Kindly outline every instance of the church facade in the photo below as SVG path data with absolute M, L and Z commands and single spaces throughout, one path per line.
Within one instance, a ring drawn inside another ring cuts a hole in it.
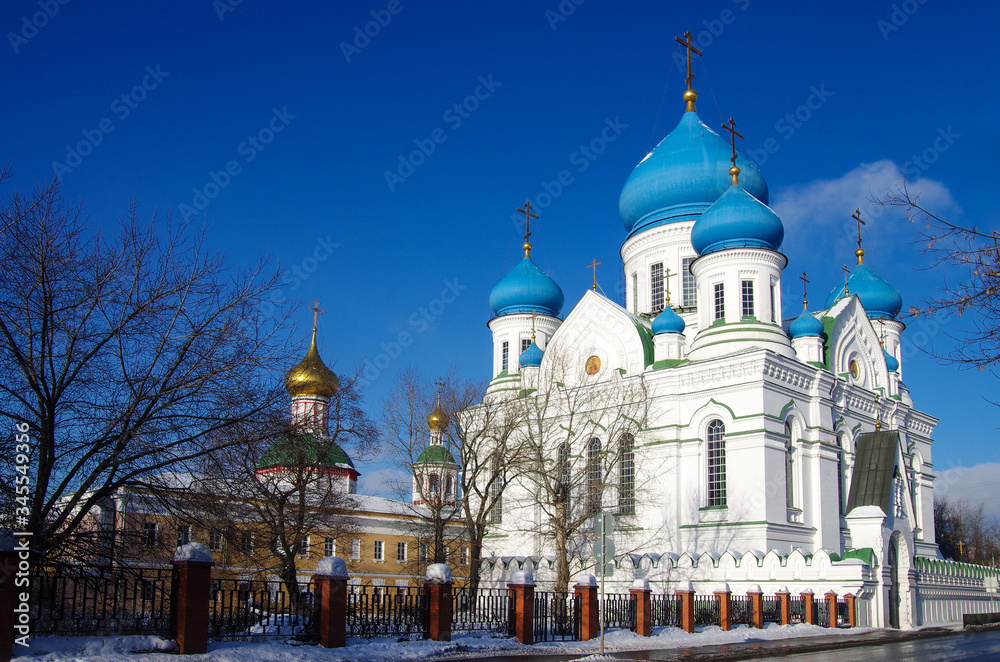
M 796 276 L 786 282 L 782 221 L 768 206 L 768 186 L 758 167 L 737 151 L 734 122 L 726 139 L 699 120 L 689 74 L 684 111 L 677 126 L 635 168 L 622 188 L 619 206 L 626 237 L 621 249 L 626 287 L 624 306 L 590 290 L 563 316 L 563 290 L 532 261 L 527 236 L 524 258 L 491 292 L 494 377 L 482 404 L 526 413 L 521 437 L 541 446 L 547 429 L 561 440 L 537 454 L 535 468 L 514 468 L 483 551 L 485 575 L 499 586 L 516 570 L 531 569 L 539 583 L 554 582 L 562 553 L 572 573 L 595 573 L 591 527 L 582 518 L 598 509 L 616 514 L 614 589 L 624 592 L 635 579 L 648 579 L 655 590 L 668 592 L 690 580 L 699 593 L 711 593 L 723 581 L 737 594 L 757 585 L 769 594 L 782 589 L 856 595 L 863 624 L 902 627 L 953 620 L 985 603 L 988 571 L 941 560 L 934 533 L 932 435 L 937 419 L 916 408 L 902 378 L 900 292 L 865 264 L 859 225 L 857 264 L 819 305 L 809 306 L 806 295 L 798 318 L 782 319 L 782 293 L 801 286 Z M 543 495 L 545 466 L 564 473 L 565 497 L 559 509 Z M 576 526 L 549 527 L 554 516 L 572 520 Z M 557 538 L 570 536 L 561 553 Z

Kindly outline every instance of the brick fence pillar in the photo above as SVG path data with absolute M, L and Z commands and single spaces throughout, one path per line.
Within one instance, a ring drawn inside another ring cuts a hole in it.
M 838 626 L 838 615 L 837 611 L 838 601 L 838 595 L 831 590 L 824 595 L 828 608 L 828 616 L 829 620 L 828 625 L 831 629 L 836 629 Z
M 15 585 L 15 577 L 18 567 L 18 554 L 15 550 L 16 539 L 9 535 L 0 535 L 0 662 L 9 662 L 12 658 L 15 628 L 18 624 L 15 611 L 20 602 Z M 27 635 L 27 623 L 24 623 L 23 634 Z M 25 587 L 22 591 L 27 592 L 29 588 Z M 26 564 L 31 562 L 26 559 Z
M 848 593 L 844 596 L 847 603 L 848 619 L 849 627 L 853 628 L 857 627 L 856 602 L 856 596 L 850 593 Z
M 640 636 L 646 637 L 651 636 L 651 592 L 648 579 L 636 579 L 633 583 L 629 591 L 634 604 L 636 617 L 635 616 L 636 633 Z
M 790 608 L 790 595 L 788 590 L 786 587 L 782 587 L 775 595 L 778 605 L 781 625 L 789 625 L 791 621 Z
M 714 594 L 719 604 L 720 622 L 721 629 L 728 632 L 732 627 L 732 607 L 730 587 L 725 582 L 716 587 Z
M 694 590 L 691 581 L 685 581 L 680 583 L 674 593 L 680 598 L 680 625 L 683 630 L 690 633 L 694 633 Z
M 171 603 L 171 636 L 177 641 L 181 655 L 202 654 L 207 653 L 211 574 L 211 570 L 214 565 L 210 551 L 201 543 L 193 542 L 177 547 L 173 559 Z
M 591 574 L 584 573 L 578 576 L 574 589 L 574 594 L 580 597 L 581 611 L 580 634 L 580 640 L 587 641 L 599 637 L 600 629 L 600 605 L 598 595 L 598 585 L 596 577 Z
M 315 585 L 317 609 L 316 616 L 315 641 L 325 648 L 345 647 L 346 643 L 346 626 L 348 602 L 348 581 L 349 577 L 345 560 L 338 557 L 325 557 L 318 562 L 313 578 Z
M 751 602 L 751 612 L 752 628 L 762 629 L 764 624 L 763 617 L 763 605 L 762 601 L 763 595 L 762 591 L 759 585 L 751 585 L 748 591 L 747 595 Z
M 511 629 L 512 633 L 521 644 L 533 645 L 534 591 L 535 585 L 531 571 L 524 570 L 512 572 L 508 587 L 509 591 L 513 598 L 513 625 Z
M 427 637 L 434 641 L 451 641 L 451 630 L 453 615 L 453 581 L 450 568 L 445 564 L 432 564 L 427 567 L 424 584 L 427 598 L 428 619 L 427 624 Z
M 814 625 L 817 625 L 817 614 L 813 591 L 808 589 L 800 593 L 800 597 L 802 601 L 804 609 L 804 622 Z

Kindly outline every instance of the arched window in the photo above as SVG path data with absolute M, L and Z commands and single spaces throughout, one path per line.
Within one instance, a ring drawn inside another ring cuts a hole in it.
M 600 510 L 601 505 L 603 488 L 602 481 L 603 474 L 602 470 L 601 453 L 602 447 L 600 439 L 596 438 L 592 438 L 588 444 L 587 457 L 587 474 L 586 478 L 587 490 L 587 498 L 588 510 L 595 512 Z
M 847 475 L 846 460 L 845 456 L 847 451 L 847 435 L 841 434 L 839 438 L 840 448 L 838 451 L 838 493 L 839 515 L 846 515 L 846 488 Z
M 570 481 L 569 442 L 567 441 L 559 445 L 557 452 L 556 474 L 558 483 L 557 486 L 557 498 L 563 499 L 565 506 L 565 511 L 568 512 L 570 507 Z
M 725 429 L 723 422 L 716 419 L 709 423 L 707 429 L 707 439 L 708 507 L 726 507 L 726 459 L 724 435 Z
M 449 497 L 452 495 L 453 487 L 453 479 L 450 474 L 446 476 L 445 487 L 445 495 Z
M 491 523 L 502 523 L 502 512 L 503 470 L 500 458 L 494 455 L 491 465 L 491 481 L 489 485 L 489 491 L 492 503 L 490 510 L 490 519 Z
M 439 491 L 439 476 L 436 474 L 430 474 L 429 481 L 429 490 L 432 495 L 437 495 Z
M 786 421 L 784 429 L 785 443 L 785 475 L 786 497 L 786 504 L 787 508 L 793 508 L 795 503 L 794 496 L 795 491 L 794 480 L 793 448 L 792 433 L 793 433 L 791 421 Z
M 619 514 L 630 514 L 635 512 L 635 476 L 634 453 L 634 440 L 631 434 L 624 434 L 620 437 L 619 490 Z

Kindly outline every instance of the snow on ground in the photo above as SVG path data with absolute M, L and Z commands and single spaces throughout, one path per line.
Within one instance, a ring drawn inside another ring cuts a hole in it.
M 33 640 L 30 651 L 25 653 L 23 648 L 14 646 L 14 659 L 24 662 L 129 662 L 139 659 L 148 662 L 391 662 L 444 657 L 455 658 L 496 654 L 580 654 L 590 660 L 598 660 L 599 641 L 580 642 L 576 641 L 539 643 L 532 646 L 523 645 L 509 637 L 491 637 L 485 634 L 455 635 L 452 642 L 437 642 L 426 640 L 400 642 L 394 638 L 348 639 L 346 648 L 328 649 L 292 641 L 240 642 L 210 643 L 208 654 L 187 656 L 165 653 L 175 647 L 173 643 L 157 637 L 141 636 L 109 637 L 41 638 Z M 605 650 L 611 652 L 651 649 L 661 649 L 839 634 L 848 635 L 872 631 L 872 628 L 841 629 L 835 630 L 804 624 L 784 626 L 769 624 L 762 631 L 741 625 L 726 633 L 717 626 L 701 628 L 695 633 L 689 634 L 677 628 L 654 628 L 652 637 L 642 637 L 626 630 L 611 630 L 605 634 Z

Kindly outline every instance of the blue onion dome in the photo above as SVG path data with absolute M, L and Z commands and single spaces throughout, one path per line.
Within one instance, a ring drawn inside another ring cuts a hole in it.
M 894 286 L 870 269 L 867 265 L 862 262 L 855 266 L 848 278 L 848 290 L 850 294 L 858 296 L 867 314 L 870 319 L 894 319 L 902 309 L 902 298 L 900 293 Z M 842 284 L 830 293 L 825 302 L 827 308 L 833 307 L 836 301 L 844 296 L 844 285 Z
M 678 126 L 660 142 L 634 169 L 628 178 L 620 194 L 619 207 L 621 219 L 629 236 L 651 227 L 697 217 L 724 194 L 728 186 L 731 150 L 730 143 L 702 123 L 695 111 L 684 112 Z M 743 155 L 738 155 L 737 164 L 742 171 L 741 182 L 750 194 L 766 204 L 769 196 L 766 182 L 756 165 Z
M 692 229 L 691 239 L 693 247 L 699 255 L 732 248 L 752 247 L 778 250 L 783 240 L 784 230 L 780 219 L 769 207 L 744 189 L 741 184 L 732 184 L 724 194 L 702 214 Z
M 559 314 L 564 303 L 564 295 L 557 283 L 543 272 L 530 258 L 526 257 L 495 285 L 490 294 L 489 303 L 494 313 L 499 316 L 516 313 L 537 313 L 555 317 Z
M 654 335 L 666 333 L 673 333 L 682 334 L 685 329 L 685 321 L 668 305 L 663 310 L 653 321 L 651 326 Z
M 889 353 L 883 348 L 883 353 L 886 363 L 888 371 L 891 373 L 897 372 L 899 368 L 899 362 L 894 356 Z
M 824 328 L 823 323 L 806 310 L 805 310 L 789 325 L 789 336 L 793 339 L 804 337 L 819 337 L 823 334 Z
M 528 348 L 523 352 L 521 354 L 518 361 L 521 367 L 539 367 L 541 363 L 543 355 L 543 351 L 536 344 L 533 339 Z

